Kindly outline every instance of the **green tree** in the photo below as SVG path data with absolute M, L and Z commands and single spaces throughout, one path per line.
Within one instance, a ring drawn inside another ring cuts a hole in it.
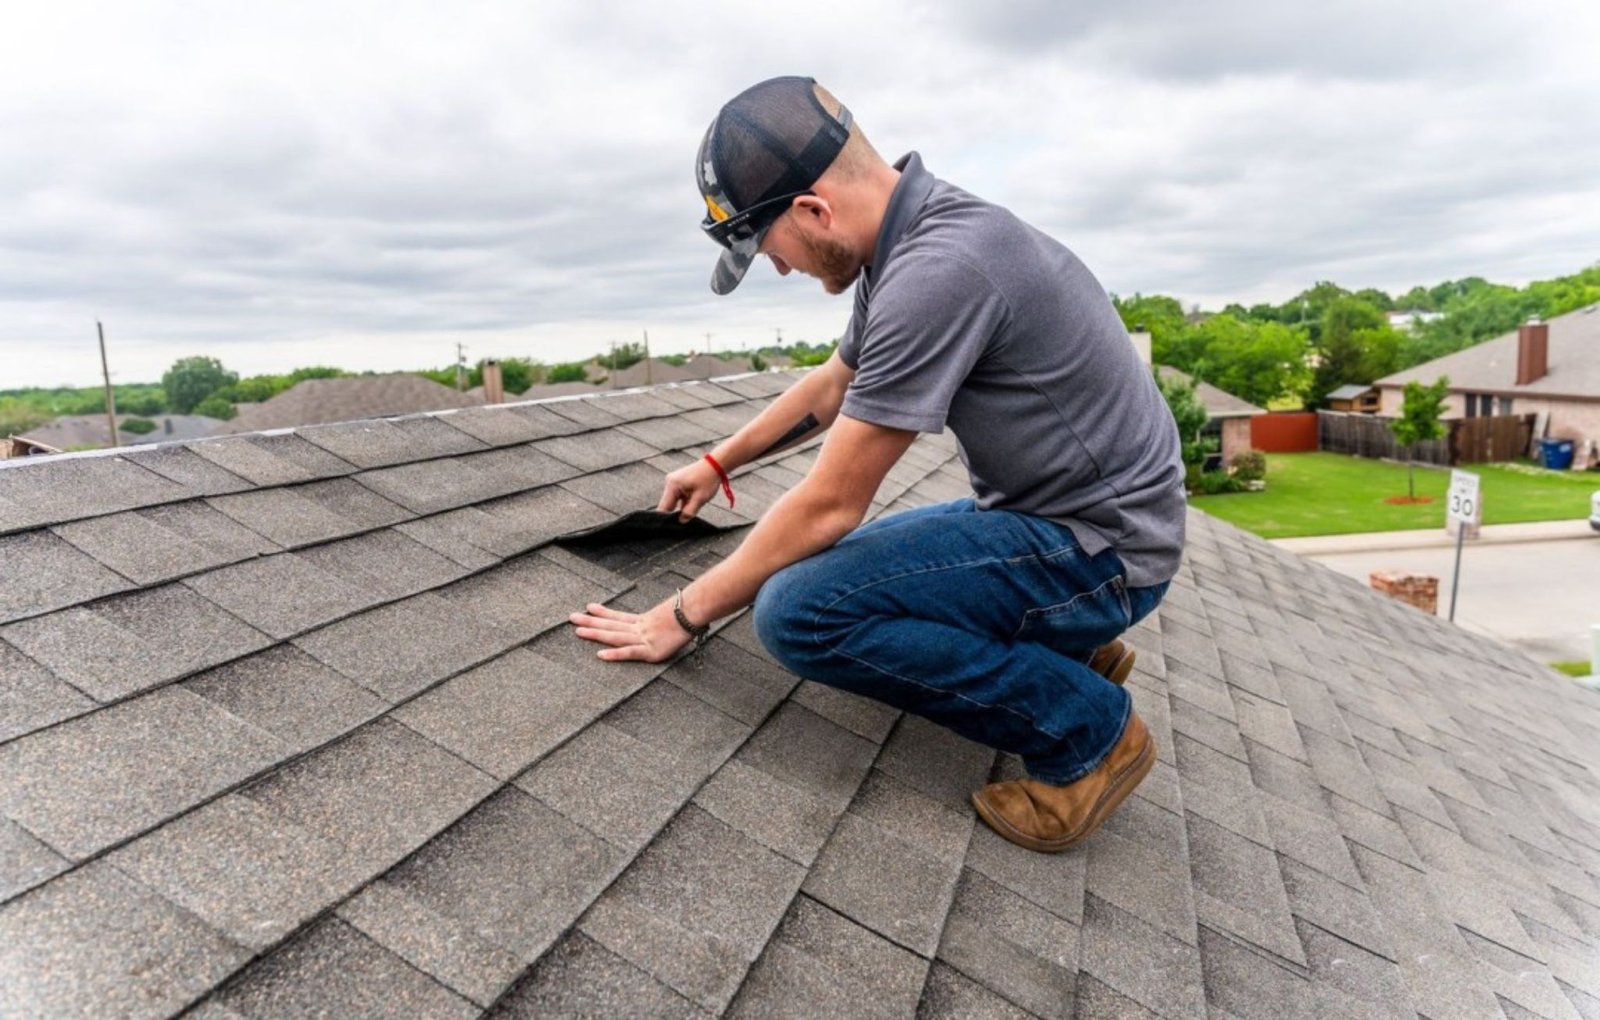
M 139 417 L 128 417 L 119 424 L 119 430 L 136 435 L 144 435 L 156 430 L 158 424 L 149 418 Z
M 751 353 L 750 360 L 750 364 L 752 371 L 763 372 L 767 369 L 767 361 L 761 356 L 760 352 Z
M 1264 407 L 1281 397 L 1303 398 L 1312 376 L 1308 363 L 1309 347 L 1304 330 L 1276 322 L 1256 322 L 1223 313 L 1190 328 L 1192 346 L 1202 353 L 1189 368 L 1203 368 L 1206 380 L 1248 402 Z
M 533 384 L 538 367 L 530 359 L 511 357 L 497 360 L 501 368 L 502 384 L 504 391 L 509 394 L 522 394 Z M 481 385 L 483 366 L 488 359 L 482 359 L 473 367 L 470 378 L 472 386 Z
M 551 384 L 567 382 L 581 382 L 587 380 L 587 368 L 584 362 L 575 362 L 551 365 L 546 374 L 546 381 Z
M 213 393 L 193 407 L 192 414 L 226 420 L 234 418 L 237 412 L 233 404 L 220 395 Z
M 1193 367 L 1191 358 L 1185 356 L 1181 349 L 1187 325 L 1183 308 L 1177 299 L 1163 295 L 1144 295 L 1137 293 L 1126 299 L 1112 294 L 1112 302 L 1127 329 L 1131 332 L 1142 329 L 1152 335 L 1152 357 L 1155 362 L 1188 370 Z
M 1425 386 L 1417 381 L 1409 382 L 1404 386 L 1401 416 L 1392 421 L 1389 426 L 1397 441 L 1407 450 L 1409 499 L 1415 499 L 1413 451 L 1416 443 L 1442 438 L 1445 429 L 1440 420 L 1448 394 L 1448 377 L 1441 376 L 1433 384 Z
M 1388 329 L 1383 312 L 1367 302 L 1348 294 L 1331 299 L 1324 309 L 1318 327 L 1318 337 L 1315 342 L 1317 361 L 1311 387 L 1311 397 L 1318 406 L 1324 404 L 1328 393 L 1340 386 L 1351 383 L 1369 383 L 1379 375 L 1373 375 L 1374 365 L 1368 353 L 1368 331 Z
M 796 367 L 806 367 L 820 365 L 828 361 L 836 350 L 838 341 L 836 340 L 824 345 L 796 345 L 796 348 L 791 348 L 791 357 Z
M 597 359 L 604 367 L 613 372 L 625 369 L 643 360 L 645 356 L 645 346 L 641 343 L 623 343 L 618 345 L 609 353 L 601 356 Z
M 1176 424 L 1180 438 L 1182 459 L 1185 465 L 1199 465 L 1205 460 L 1206 451 L 1201 434 L 1210 416 L 1195 394 L 1193 383 L 1179 376 L 1164 378 L 1158 370 L 1155 377 L 1158 386 Z
M 49 420 L 51 416 L 30 402 L 17 397 L 0 397 L 0 437 L 25 433 Z
M 174 411 L 181 414 L 191 413 L 204 400 L 218 390 L 238 382 L 238 374 L 225 369 L 219 360 L 210 357 L 194 356 L 177 360 L 162 377 L 162 386 Z
M 154 387 L 144 386 L 136 389 L 131 388 L 126 393 L 122 387 L 116 387 L 116 402 L 118 410 L 128 414 L 145 416 L 161 414 L 165 412 L 167 405 L 166 397 L 163 391 Z

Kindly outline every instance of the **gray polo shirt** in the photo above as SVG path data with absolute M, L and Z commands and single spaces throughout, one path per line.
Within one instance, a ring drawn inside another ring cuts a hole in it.
M 844 415 L 892 428 L 938 433 L 948 426 L 955 434 L 980 507 L 1029 513 L 1064 523 L 1090 555 L 1114 547 L 1126 567 L 1129 586 L 1140 587 L 1168 580 L 1177 572 L 1184 535 L 1185 501 L 1179 439 L 1169 411 L 1105 292 L 1082 262 L 1065 247 L 1009 212 L 930 175 L 914 152 L 895 164 L 902 172 L 878 235 L 873 262 L 857 283 L 853 315 L 839 346 L 840 358 L 857 373 L 843 400 Z

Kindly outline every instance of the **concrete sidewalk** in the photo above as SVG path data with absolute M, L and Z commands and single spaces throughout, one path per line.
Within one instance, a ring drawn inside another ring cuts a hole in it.
M 1456 625 L 1495 638 L 1540 662 L 1590 660 L 1593 643 L 1590 627 L 1600 623 L 1600 536 L 1584 520 L 1482 527 L 1479 539 L 1468 539 L 1463 553 Z M 1273 543 L 1366 584 L 1373 570 L 1398 570 L 1435 576 L 1440 582 L 1438 614 L 1447 615 L 1455 563 L 1454 540 L 1442 529 L 1279 540 Z
M 1311 557 L 1350 553 L 1454 547 L 1455 539 L 1440 527 L 1423 530 L 1304 537 L 1272 540 L 1272 544 L 1301 555 Z M 1570 539 L 1587 539 L 1600 543 L 1600 533 L 1593 530 L 1584 518 L 1573 520 L 1481 526 L 1478 537 L 1467 539 L 1467 547 L 1519 542 L 1540 542 Z

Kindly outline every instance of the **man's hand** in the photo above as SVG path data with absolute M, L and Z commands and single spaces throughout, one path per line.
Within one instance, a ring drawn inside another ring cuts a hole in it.
M 665 480 L 664 491 L 656 509 L 663 512 L 680 510 L 680 521 L 687 523 L 719 490 L 720 478 L 713 467 L 702 458 L 669 474 Z
M 578 637 L 605 645 L 598 653 L 599 658 L 610 661 L 627 661 L 662 662 L 672 657 L 693 639 L 678 623 L 669 600 L 642 614 L 634 614 L 614 609 L 598 603 L 589 603 L 586 613 L 574 613 L 569 618 Z

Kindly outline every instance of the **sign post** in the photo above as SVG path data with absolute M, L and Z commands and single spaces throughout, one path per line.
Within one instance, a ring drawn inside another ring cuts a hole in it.
M 1447 529 L 1453 522 L 1456 532 L 1456 549 L 1454 575 L 1452 580 L 1449 619 L 1453 623 L 1458 591 L 1462 550 L 1467 528 L 1478 526 L 1481 515 L 1481 502 L 1479 496 L 1479 476 L 1474 473 L 1452 469 L 1450 486 L 1447 499 Z

